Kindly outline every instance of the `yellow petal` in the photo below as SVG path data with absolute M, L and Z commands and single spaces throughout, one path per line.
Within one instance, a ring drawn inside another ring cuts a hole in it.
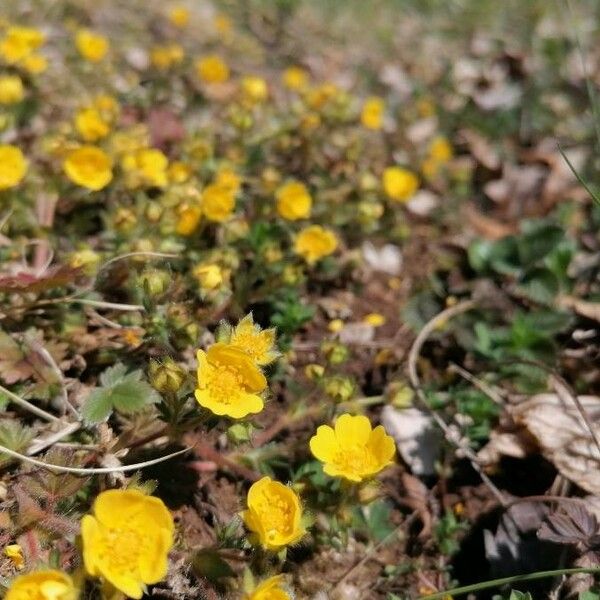
M 361 415 L 355 416 L 348 414 L 343 414 L 337 420 L 335 424 L 335 433 L 338 441 L 341 446 L 354 446 L 358 445 L 363 446 L 367 444 L 372 430 L 370 420 L 366 417 Z
M 114 489 L 105 491 L 100 494 L 94 503 L 94 513 L 99 522 L 108 526 L 112 526 L 125 520 L 129 519 L 131 514 L 141 509 L 146 496 L 138 490 L 118 490 Z
M 173 537 L 170 531 L 165 529 L 157 531 L 156 541 L 141 552 L 139 565 L 141 578 L 145 583 L 150 584 L 157 583 L 166 577 L 168 566 L 168 562 L 167 558 L 169 549 L 173 546 Z
M 97 576 L 98 572 L 96 566 L 95 558 L 97 555 L 96 547 L 97 549 L 98 537 L 99 533 L 97 520 L 92 515 L 85 515 L 81 521 L 81 531 L 83 543 L 83 551 L 84 565 L 87 573 L 91 576 Z
M 315 435 L 311 438 L 309 443 L 310 449 L 314 457 L 321 461 L 326 463 L 332 461 L 334 453 L 338 447 L 336 436 L 334 431 L 328 424 L 319 426 Z
M 396 450 L 394 441 L 391 436 L 387 435 L 383 426 L 380 425 L 375 428 L 371 434 L 367 445 L 373 454 L 378 460 L 381 465 L 386 465 L 393 459 Z

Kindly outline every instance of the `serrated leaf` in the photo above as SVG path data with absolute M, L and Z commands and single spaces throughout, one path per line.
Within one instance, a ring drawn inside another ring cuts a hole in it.
M 127 372 L 126 366 L 121 363 L 118 363 L 108 368 L 99 375 L 100 382 L 103 387 L 109 387 L 114 385 L 121 381 L 125 376 Z
M 112 387 L 110 396 L 113 407 L 122 412 L 128 414 L 138 411 L 145 406 L 151 404 L 158 402 L 159 397 L 156 391 L 148 384 L 142 381 L 126 379 Z
M 111 389 L 97 388 L 90 393 L 81 410 L 81 414 L 86 424 L 91 425 L 99 423 L 106 420 L 112 411 L 113 406 L 111 396 Z

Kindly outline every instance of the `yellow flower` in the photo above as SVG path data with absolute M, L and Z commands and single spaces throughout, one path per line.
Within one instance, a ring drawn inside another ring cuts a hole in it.
M 339 92 L 339 88 L 334 84 L 330 82 L 326 82 L 310 90 L 309 91 L 306 96 L 306 102 L 312 109 L 320 109 L 330 100 L 336 96 Z
M 297 220 L 310 217 L 312 205 L 312 199 L 305 185 L 297 181 L 290 181 L 285 183 L 276 191 L 277 209 L 280 216 L 288 220 Z
M 437 136 L 432 141 L 429 148 L 429 156 L 434 160 L 441 163 L 445 163 L 452 159 L 453 155 L 452 147 L 447 139 L 443 136 Z
M 190 166 L 183 162 L 179 161 L 175 161 L 170 164 L 167 172 L 169 181 L 172 183 L 183 183 L 187 181 L 190 177 L 192 173 Z
M 112 121 L 118 116 L 120 108 L 117 100 L 113 96 L 106 94 L 99 94 L 94 100 L 93 105 L 101 114 L 106 119 Z
M 268 89 L 266 81 L 262 78 L 257 76 L 245 76 L 241 82 L 241 88 L 245 99 L 252 103 L 259 103 L 265 101 L 268 96 Z
M 232 28 L 232 24 L 230 18 L 223 14 L 217 14 L 214 20 L 214 24 L 215 28 L 219 34 L 223 35 L 227 35 L 231 32 Z
M 216 174 L 214 182 L 217 186 L 234 194 L 237 194 L 241 187 L 242 179 L 231 167 L 223 166 L 219 168 Z
M 305 259 L 309 264 L 313 264 L 322 258 L 331 254 L 336 250 L 338 243 L 336 236 L 333 232 L 318 225 L 312 225 L 302 230 L 296 237 L 294 244 L 294 251 Z
M 302 524 L 302 510 L 299 498 L 293 490 L 279 482 L 273 480 L 269 477 L 264 477 L 252 485 L 248 491 L 247 502 L 248 509 L 242 513 L 242 517 L 248 529 L 256 535 L 260 544 L 267 550 L 278 550 L 299 540 L 304 536 L 305 530 Z
M 292 598 L 283 586 L 285 582 L 283 575 L 277 575 L 262 581 L 251 593 L 244 595 L 244 600 L 292 600 Z
M 386 320 L 384 316 L 378 313 L 369 313 L 363 318 L 363 322 L 374 327 L 379 327 L 385 324 Z
M 16 577 L 12 582 L 4 598 L 6 600 L 76 600 L 78 593 L 70 576 L 60 571 L 59 570 L 44 570 L 36 571 Z
M 202 213 L 201 206 L 185 203 L 180 207 L 178 209 L 178 219 L 176 229 L 177 234 L 185 236 L 191 235 L 197 228 L 201 220 Z
M 27 168 L 27 162 L 22 152 L 18 147 L 11 145 L 0 145 L 0 191 L 8 189 L 17 186 L 25 176 Z
M 198 76 L 204 83 L 224 83 L 229 79 L 230 73 L 228 65 L 217 55 L 208 55 L 197 60 L 196 64 L 196 68 Z
M 337 333 L 341 331 L 344 327 L 344 323 L 343 320 L 339 319 L 334 319 L 329 322 L 328 325 L 328 330 L 333 333 Z
M 142 148 L 133 153 L 129 153 L 123 157 L 122 166 L 127 176 L 127 185 L 131 188 L 136 188 L 145 186 L 154 187 L 164 187 L 168 181 L 167 172 L 168 166 L 168 159 L 160 150 L 152 148 Z
M 168 18 L 171 23 L 175 26 L 179 28 L 185 27 L 188 23 L 190 18 L 190 14 L 189 10 L 185 7 L 181 5 L 176 6 L 172 7 L 168 14 Z
M 63 164 L 63 168 L 67 176 L 73 183 L 94 191 L 97 191 L 107 186 L 112 179 L 112 162 L 109 156 L 101 149 L 95 146 L 87 145 L 78 148 L 70 152 Z
M 283 73 L 283 83 L 288 89 L 296 91 L 301 90 L 306 87 L 308 80 L 308 75 L 305 70 L 297 66 L 290 66 Z
M 343 477 L 354 482 L 359 482 L 374 475 L 391 463 L 395 453 L 395 446 L 394 441 L 385 431 L 381 425 L 373 429 L 368 418 L 364 416 L 353 416 L 349 414 L 342 414 L 335 423 L 335 429 L 326 425 L 319 426 L 315 435 L 310 439 L 310 448 L 313 455 L 324 464 L 324 472 L 331 476 Z
M 226 187 L 221 186 L 215 183 L 209 185 L 204 189 L 202 197 L 202 211 L 204 215 L 208 219 L 215 222 L 223 222 L 229 218 L 233 212 L 235 207 L 235 196 L 234 192 Z
M 0 54 L 8 64 L 14 64 L 26 58 L 39 47 L 44 43 L 45 37 L 41 32 L 36 29 L 25 27 L 12 26 L 8 28 L 4 37 L 0 43 Z
M 223 271 L 220 266 L 214 263 L 201 263 L 194 268 L 193 273 L 194 277 L 198 280 L 200 287 L 204 290 L 211 291 L 216 289 L 222 285 L 225 279 Z
M 24 90 L 21 78 L 17 75 L 6 75 L 0 77 L 0 104 L 12 104 L 20 102 L 24 96 Z
M 77 49 L 82 57 L 87 60 L 94 63 L 99 62 L 105 57 L 109 49 L 109 42 L 105 37 L 88 29 L 82 29 L 77 32 L 75 38 L 75 42 Z
M 394 166 L 386 168 L 383 174 L 383 185 L 385 192 L 390 199 L 399 202 L 407 202 L 415 193 L 419 186 L 419 178 L 412 172 L 403 168 Z
M 184 53 L 183 48 L 177 44 L 168 44 L 170 45 L 156 46 L 150 50 L 150 58 L 153 65 L 157 68 L 163 70 L 169 69 L 169 68 L 182 62 L 183 61 Z
M 382 99 L 378 97 L 370 97 L 365 102 L 362 108 L 361 117 L 361 122 L 363 126 L 369 129 L 377 130 L 381 128 L 382 124 L 385 107 L 385 105 Z
M 250 313 L 243 318 L 233 330 L 229 342 L 229 344 L 242 350 L 251 357 L 254 362 L 258 365 L 267 365 L 274 361 L 277 357 L 278 353 L 274 350 L 275 338 L 275 329 L 271 329 L 261 330 L 260 326 L 254 323 L 252 314 Z
M 93 515 L 85 515 L 81 522 L 81 531 L 83 544 L 83 554 L 85 569 L 90 576 L 101 577 L 127 596 L 138 599 L 142 597 L 146 584 L 155 584 L 163 579 L 167 572 L 167 555 L 173 544 L 174 525 L 172 516 L 160 498 L 148 496 L 138 490 L 128 489 L 126 490 L 110 490 L 100 493 L 94 502 Z
M 32 53 L 24 58 L 21 62 L 22 67 L 30 74 L 35 75 L 43 72 L 47 69 L 48 65 L 48 61 L 43 55 L 36 53 Z
M 106 136 L 110 131 L 109 125 L 102 117 L 98 110 L 92 107 L 88 107 L 79 110 L 75 116 L 75 128 L 84 141 L 94 142 Z
M 7 545 L 4 549 L 5 556 L 9 558 L 13 563 L 16 568 L 20 570 L 24 568 L 25 563 L 21 546 L 18 544 Z
M 195 396 L 199 404 L 217 415 L 225 415 L 237 419 L 242 418 L 251 413 L 259 413 L 264 407 L 263 399 L 258 395 L 266 389 L 267 383 L 265 377 L 249 356 L 238 348 L 222 343 L 215 343 L 206 352 L 199 350 L 197 354 L 198 362 L 198 387 L 195 392 Z

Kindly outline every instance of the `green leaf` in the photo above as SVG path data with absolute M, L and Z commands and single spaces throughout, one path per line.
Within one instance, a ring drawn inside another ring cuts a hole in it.
M 509 600 L 532 600 L 532 595 L 528 592 L 526 593 L 515 590 L 511 590 L 511 593 L 509 597 Z
M 142 373 L 139 369 L 126 375 L 126 367 L 119 363 L 104 371 L 100 376 L 102 386 L 92 391 L 85 402 L 82 409 L 82 416 L 87 424 L 95 424 L 106 420 L 114 409 L 126 414 L 130 414 L 139 411 L 148 405 L 156 403 L 160 400 L 160 396 L 147 382 L 142 380 Z
M 541 260 L 558 246 L 564 238 L 564 232 L 562 228 L 556 225 L 531 221 L 525 223 L 523 227 L 524 231 L 523 235 L 517 239 L 518 254 L 522 265 L 527 266 L 532 265 Z
M 227 562 L 224 561 L 215 550 L 209 549 L 202 549 L 195 554 L 192 560 L 192 569 L 197 576 L 205 578 L 210 581 L 215 582 L 224 577 L 230 577 L 236 575 Z
M 519 291 L 524 295 L 535 302 L 549 305 L 553 303 L 560 289 L 560 284 L 558 278 L 553 272 L 546 268 L 533 268 L 524 274 L 519 285 Z
M 103 387 L 108 387 L 113 385 L 117 383 L 124 378 L 127 372 L 127 369 L 125 365 L 121 363 L 117 363 L 112 366 L 107 368 L 100 376 L 100 382 Z
M 92 425 L 105 421 L 112 412 L 113 406 L 111 398 L 110 389 L 98 388 L 91 392 L 83 405 L 81 412 L 83 418 L 87 425 Z

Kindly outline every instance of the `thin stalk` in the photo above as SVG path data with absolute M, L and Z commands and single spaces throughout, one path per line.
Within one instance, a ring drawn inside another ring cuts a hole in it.
M 0 385 L 0 391 L 9 397 L 11 401 L 39 417 L 51 422 L 64 423 L 61 419 L 32 404 L 6 388 Z
M 455 597 L 473 592 L 477 592 L 482 590 L 499 587 L 512 583 L 528 581 L 565 575 L 579 574 L 581 573 L 596 574 L 600 573 L 600 568 L 570 568 L 536 572 L 528 574 L 506 577 L 460 587 L 425 596 L 420 597 L 419 600 L 433 600 L 442 599 L 448 597 Z

